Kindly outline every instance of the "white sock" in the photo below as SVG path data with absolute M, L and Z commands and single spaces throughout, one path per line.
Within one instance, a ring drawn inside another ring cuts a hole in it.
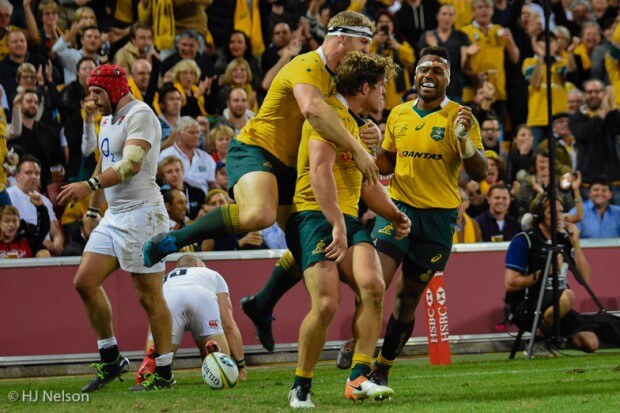
M 98 349 L 102 349 L 111 347 L 117 345 L 117 341 L 114 335 L 112 337 L 100 340 L 97 340 Z
M 156 365 L 157 366 L 161 367 L 162 366 L 166 366 L 171 364 L 173 360 L 174 353 L 172 352 L 168 352 L 170 353 L 163 354 L 158 357 L 155 359 Z

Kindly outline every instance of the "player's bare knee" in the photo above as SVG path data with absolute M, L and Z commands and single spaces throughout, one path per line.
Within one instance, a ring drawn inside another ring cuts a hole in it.
M 100 286 L 93 283 L 84 273 L 78 272 L 73 280 L 73 286 L 76 291 L 81 295 L 79 296 L 85 297 L 94 294 Z
M 339 306 L 338 301 L 333 299 L 330 297 L 323 297 L 316 302 L 313 306 L 314 310 L 318 317 L 321 324 L 327 327 L 331 322 L 337 311 Z
M 138 291 L 137 294 L 140 303 L 143 308 L 150 314 L 154 312 L 160 308 L 162 304 L 165 304 L 162 294 L 157 293 L 149 291 Z
M 385 291 L 385 283 L 382 277 L 378 274 L 374 277 L 370 277 L 361 284 L 359 285 L 360 293 L 360 297 L 362 301 L 382 304 Z
M 270 227 L 276 222 L 277 214 L 277 209 L 264 208 L 263 205 L 258 206 L 247 207 L 240 210 L 240 219 L 242 227 L 249 231 L 258 231 Z

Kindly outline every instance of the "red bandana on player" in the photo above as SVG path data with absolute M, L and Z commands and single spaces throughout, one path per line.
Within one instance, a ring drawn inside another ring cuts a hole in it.
M 96 86 L 104 89 L 108 93 L 112 105 L 115 106 L 121 98 L 129 93 L 130 91 L 125 70 L 121 67 L 111 64 L 107 64 L 95 68 L 92 72 L 88 80 L 88 86 Z

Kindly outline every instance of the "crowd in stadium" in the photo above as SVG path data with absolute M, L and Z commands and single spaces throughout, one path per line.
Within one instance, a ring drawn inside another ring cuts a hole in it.
M 582 238 L 620 237 L 620 67 L 620 21 L 617 0 L 552 0 L 549 49 L 551 65 L 552 117 L 548 117 L 545 27 L 542 3 L 518 0 L 262 0 L 105 1 L 101 0 L 0 0 L 0 258 L 12 258 L 80 255 L 97 220 L 86 219 L 89 198 L 60 205 L 55 199 L 64 184 L 89 179 L 104 148 L 96 143 L 101 115 L 89 102 L 87 81 L 93 68 L 111 62 L 126 69 L 133 96 L 151 106 L 159 118 L 163 132 L 158 177 L 172 229 L 177 230 L 216 207 L 232 202 L 227 193 L 226 157 L 229 143 L 258 111 L 278 71 L 298 54 L 317 49 L 325 39 L 327 20 L 336 13 L 347 9 L 364 13 L 378 25 L 369 52 L 391 57 L 401 69 L 386 86 L 385 108 L 371 117 L 382 128 L 392 107 L 418 96 L 412 81 L 418 55 L 425 46 L 442 46 L 449 51 L 451 77 L 446 96 L 471 108 L 479 124 L 488 163 L 488 176 L 480 184 L 463 173 L 459 182 L 461 201 L 453 242 L 510 241 L 521 229 L 521 218 L 537 194 L 547 191 L 551 173 L 555 174 L 558 195 L 562 199 L 567 222 L 577 224 Z M 185 247 L 183 251 L 286 248 L 282 230 L 276 224 L 266 230 L 208 240 Z M 556 140 L 554 172 L 549 169 L 548 139 Z M 371 228 L 376 214 L 362 206 L 359 217 Z

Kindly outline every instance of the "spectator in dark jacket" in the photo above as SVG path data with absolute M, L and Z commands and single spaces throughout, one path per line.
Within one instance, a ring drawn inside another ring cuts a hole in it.
M 584 90 L 586 97 L 586 104 L 581 107 L 579 111 L 569 118 L 569 126 L 576 140 L 577 158 L 577 170 L 581 171 L 584 183 L 589 184 L 594 176 L 601 175 L 606 175 L 612 182 L 620 180 L 620 143 L 617 138 L 620 134 L 620 111 L 614 106 L 612 89 L 606 90 L 603 82 L 593 79 L 584 83 Z M 619 187 L 614 186 L 614 201 L 618 202 L 620 195 Z
M 20 146 L 26 154 L 32 155 L 40 160 L 41 168 L 41 184 L 45 187 L 52 182 L 50 167 L 64 163 L 63 160 L 60 145 L 60 137 L 57 130 L 43 123 L 35 121 L 39 101 L 36 91 L 31 89 L 25 91 L 22 98 L 21 111 L 20 115 L 22 118 L 22 134 L 10 143 Z
M 491 242 L 510 241 L 517 233 L 521 232 L 520 225 L 514 217 L 509 214 L 510 203 L 511 201 L 509 190 L 502 184 L 495 184 L 490 187 L 487 194 L 487 202 L 490 208 L 475 218 L 479 225 L 482 235 L 483 242 Z
M 80 169 L 82 162 L 82 154 L 81 147 L 84 130 L 82 113 L 80 109 L 84 100 L 87 96 L 88 92 L 87 80 L 91 72 L 97 65 L 96 61 L 92 58 L 88 57 L 82 57 L 77 64 L 77 79 L 71 83 L 62 91 L 59 109 L 69 150 L 69 160 L 66 170 L 66 175 L 68 180 L 78 180 Z

